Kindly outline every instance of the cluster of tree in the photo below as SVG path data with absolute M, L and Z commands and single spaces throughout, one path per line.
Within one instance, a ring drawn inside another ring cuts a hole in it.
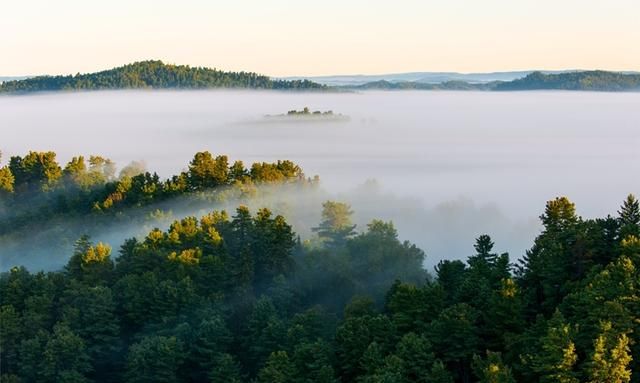
M 541 218 L 544 229 L 516 268 L 505 254 L 495 254 L 490 236 L 480 236 L 468 261 L 441 261 L 431 277 L 422 268 L 424 253 L 407 242 L 401 243 L 392 224 L 374 220 L 358 235 L 350 219 L 351 209 L 341 202 L 325 202 L 316 240 L 301 244 L 284 218 L 263 209 L 253 215 L 243 206 L 230 218 L 224 211 L 175 221 L 167 231 L 154 229 L 143 240 L 127 239 L 115 260 L 108 245 L 80 238 L 64 271 L 34 274 L 17 267 L 0 277 L 2 305 L 0 312 L 1 366 L 2 380 L 9 382 L 274 382 L 278 383 L 325 382 L 639 382 L 640 362 L 640 205 L 632 195 L 625 200 L 617 217 L 584 220 L 576 215 L 574 206 L 566 197 L 549 201 Z
M 166 64 L 161 61 L 142 61 L 95 73 L 60 76 L 42 76 L 0 83 L 0 92 L 22 92 L 45 91 L 74 90 L 127 89 L 150 88 L 239 88 L 291 90 L 296 89 L 324 89 L 324 86 L 308 80 L 274 80 L 266 76 L 248 72 L 228 72 L 202 67 L 191 67 L 183 65 L 174 65 Z
M 127 165 L 116 178 L 116 166 L 111 160 L 98 156 L 90 156 L 87 162 L 83 156 L 74 157 L 63 167 L 58 163 L 54 152 L 31 152 L 24 156 L 12 156 L 7 165 L 0 167 L 0 233 L 6 234 L 38 222 L 43 223 L 50 217 L 64 218 L 109 213 L 116 214 L 130 208 L 144 206 L 181 195 L 201 193 L 208 191 L 217 192 L 233 186 L 245 188 L 258 184 L 270 183 L 307 182 L 301 168 L 292 162 L 287 160 L 270 163 L 262 162 L 253 164 L 247 169 L 241 160 L 230 163 L 226 155 L 213 156 L 209 151 L 196 153 L 187 170 L 162 181 L 157 174 L 148 172 L 138 164 Z
M 517 79 L 509 82 L 498 82 L 495 86 L 494 90 L 572 90 L 595 91 L 636 91 L 640 90 L 640 74 L 603 71 L 582 71 L 578 72 L 570 72 L 554 74 L 547 74 L 540 72 L 534 72 L 521 79 Z
M 246 207 L 239 207 L 232 218 L 222 211 L 175 221 L 167 231 L 153 230 L 142 240 L 130 239 L 123 244 L 116 260 L 111 253 L 111 247 L 103 243 L 93 244 L 84 236 L 77 241 L 74 252 L 63 271 L 31 274 L 25 268 L 15 268 L 0 277 L 2 304 L 0 312 L 2 380 L 27 382 L 94 381 L 166 382 L 185 381 L 241 381 L 257 379 L 263 382 L 288 381 L 301 373 L 310 381 L 334 381 L 337 377 L 333 359 L 333 340 L 338 320 L 332 307 L 343 308 L 352 295 L 363 294 L 379 285 L 389 286 L 397 277 L 420 283 L 426 277 L 421 265 L 425 254 L 413 246 L 399 241 L 391 223 L 373 222 L 365 233 L 357 235 L 326 218 L 318 242 L 332 244 L 309 249 L 301 244 L 284 218 L 262 208 L 253 217 Z M 327 204 L 325 218 L 350 210 L 336 203 Z M 342 291 L 336 296 L 326 289 L 325 278 Z M 362 264 L 379 265 L 365 273 L 359 269 Z M 319 301 L 332 302 L 322 307 Z M 349 223 L 348 216 L 338 220 Z
M 303 116 L 310 115 L 331 115 L 334 113 L 330 110 L 326 111 L 322 111 L 318 110 L 312 112 L 308 107 L 304 107 L 301 111 L 295 110 L 291 110 L 287 112 L 287 115 L 292 116 L 305 115 Z

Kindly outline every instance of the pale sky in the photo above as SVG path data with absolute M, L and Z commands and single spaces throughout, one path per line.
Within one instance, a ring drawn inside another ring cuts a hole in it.
M 640 70 L 640 0 L 634 0 L 325 0 L 321 1 L 283 0 L 252 1 L 244 0 L 213 1 L 199 0 L 0 0 L 0 75 L 64 74 L 96 71 L 144 59 L 160 59 L 169 63 L 213 67 L 225 70 L 247 70 L 275 76 L 297 75 L 368 74 L 419 71 L 479 72 L 536 69 L 581 69 Z

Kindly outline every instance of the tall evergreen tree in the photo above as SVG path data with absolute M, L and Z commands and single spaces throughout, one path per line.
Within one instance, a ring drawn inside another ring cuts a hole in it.
M 351 216 L 354 214 L 349 205 L 340 202 L 330 201 L 323 202 L 322 220 L 320 224 L 312 229 L 327 245 L 333 248 L 338 248 L 345 245 L 347 239 L 354 235 L 356 225 L 351 223 Z
M 618 212 L 620 224 L 620 235 L 621 239 L 631 236 L 640 237 L 640 203 L 636 197 L 632 194 L 629 194 Z

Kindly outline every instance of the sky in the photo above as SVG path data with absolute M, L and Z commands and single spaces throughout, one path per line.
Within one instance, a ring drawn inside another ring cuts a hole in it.
M 107 1 L 73 0 L 2 0 L 0 6 L 0 76 L 82 73 L 96 71 L 146 59 L 160 59 L 169 63 L 213 67 L 220 69 L 252 71 L 274 76 L 396 73 L 418 71 L 482 72 L 539 69 L 555 70 L 568 69 L 640 70 L 640 0 L 385 0 L 326 0 L 320 1 L 286 0 L 253 1 L 243 0 L 113 0 Z

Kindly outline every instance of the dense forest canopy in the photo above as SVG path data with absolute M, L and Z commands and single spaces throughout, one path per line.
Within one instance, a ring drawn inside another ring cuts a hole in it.
M 640 91 L 640 74 L 626 74 L 617 72 L 601 71 L 580 71 L 555 74 L 547 74 L 540 72 L 534 72 L 521 79 L 517 79 L 509 82 L 500 82 L 495 85 L 496 90 L 580 90 L 593 91 Z
M 164 180 L 157 175 L 146 170 L 144 164 L 134 162 L 123 167 L 118 173 L 114 162 L 102 156 L 75 156 L 66 165 L 58 163 L 55 152 L 30 152 L 23 156 L 12 156 L 3 167 L 0 157 L 0 248 L 4 249 L 2 271 L 14 265 L 38 265 L 47 269 L 61 266 L 79 231 L 83 233 L 126 232 L 141 234 L 147 225 L 169 225 L 173 216 L 173 211 L 183 205 L 184 211 L 193 212 L 210 210 L 212 205 L 224 206 L 231 201 L 249 201 L 266 194 L 269 187 L 281 190 L 314 189 L 318 183 L 318 178 L 306 178 L 300 167 L 291 161 L 257 162 L 247 166 L 241 161 L 232 161 L 225 155 L 215 156 L 208 152 L 197 152 L 185 170 Z M 40 257 L 42 252 L 48 253 L 48 257 Z
M 75 90 L 135 89 L 151 88 L 156 89 L 172 88 L 185 89 L 233 88 L 270 89 L 288 90 L 299 89 L 311 90 L 316 89 L 323 89 L 327 87 L 308 80 L 275 80 L 263 75 L 249 72 L 227 72 L 208 68 L 166 64 L 161 61 L 150 61 L 137 62 L 108 70 L 94 73 L 59 76 L 40 76 L 21 80 L 7 81 L 0 84 L 0 92 L 23 92 L 46 91 Z
M 480 235 L 465 262 L 444 260 L 431 273 L 422 267 L 426 254 L 411 243 L 400 241 L 393 223 L 374 220 L 361 229 L 352 224 L 352 207 L 339 201 L 325 201 L 312 240 L 301 241 L 288 220 L 266 208 L 251 210 L 245 206 L 177 219 L 166 229 L 150 228 L 144 237 L 127 239 L 122 243 L 96 243 L 79 231 L 65 268 L 50 272 L 30 271 L 18 265 L 0 276 L 0 370 L 3 382 L 493 382 L 639 382 L 640 361 L 640 203 L 630 194 L 614 216 L 583 220 L 570 200 L 562 197 L 548 201 L 540 217 L 543 228 L 525 256 L 515 263 L 509 254 L 496 253 L 490 235 Z M 13 157 L 0 170 L 0 187 L 4 233 L 14 224 L 33 231 L 46 215 L 70 214 L 114 220 L 157 199 L 222 190 L 233 185 L 243 189 L 255 183 L 313 183 L 290 161 L 254 164 L 250 168 L 204 151 L 196 154 L 186 171 L 165 181 L 133 165 L 116 174 L 113 163 L 104 157 L 75 158 L 63 167 L 57 163 L 53 152 L 35 152 Z

